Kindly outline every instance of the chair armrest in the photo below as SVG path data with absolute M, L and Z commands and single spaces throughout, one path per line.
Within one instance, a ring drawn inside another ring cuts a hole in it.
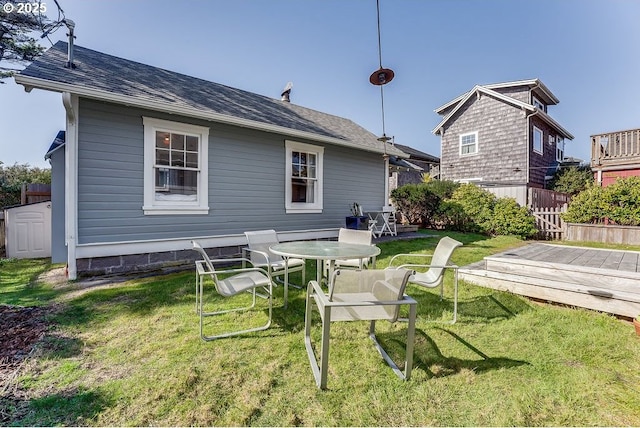
M 259 255 L 263 257 L 265 260 L 264 264 L 269 266 L 270 262 L 269 256 L 266 252 L 249 248 L 243 248 L 243 252 L 246 253 L 254 253 Z
M 271 280 L 271 274 L 265 269 L 260 267 L 256 267 L 252 265 L 250 260 L 245 258 L 228 258 L 226 259 L 215 259 L 211 260 L 212 264 L 221 263 L 229 264 L 232 263 L 249 263 L 251 267 L 233 268 L 223 269 L 211 271 L 207 268 L 205 263 L 201 260 L 196 261 L 196 265 L 197 273 L 200 275 L 215 274 L 213 275 L 222 274 L 228 274 L 248 272 L 252 271 L 256 271 L 260 272 L 264 274 Z
M 388 268 L 389 267 L 393 267 L 393 263 L 397 257 L 403 257 L 410 258 L 408 257 L 427 258 L 431 258 L 434 256 L 431 254 L 424 254 L 418 253 L 416 254 L 398 254 L 393 256 L 389 262 Z M 407 265 L 401 265 L 403 266 L 398 266 L 400 267 L 405 266 Z
M 459 266 L 453 264 L 447 265 L 441 265 L 421 264 L 404 264 L 397 267 L 398 268 L 413 268 L 417 267 L 430 268 L 446 268 L 459 269 Z

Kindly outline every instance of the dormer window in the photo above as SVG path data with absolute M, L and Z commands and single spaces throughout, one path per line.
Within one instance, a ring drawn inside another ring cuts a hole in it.
M 546 112 L 546 105 L 544 104 L 538 99 L 534 96 L 532 96 L 532 102 L 533 106 L 541 110 L 542 111 Z

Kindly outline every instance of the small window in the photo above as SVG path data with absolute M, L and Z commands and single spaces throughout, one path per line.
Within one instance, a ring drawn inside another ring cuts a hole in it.
M 556 139 L 556 160 L 561 161 L 565 160 L 564 159 L 564 141 L 563 137 L 558 136 Z
M 321 213 L 323 208 L 323 147 L 299 143 L 290 141 L 285 141 L 286 155 L 286 170 L 285 207 L 287 213 Z
M 543 131 L 540 129 L 534 126 L 533 129 L 533 148 L 534 152 L 541 154 L 543 154 Z
M 545 112 L 546 112 L 546 105 L 544 104 L 540 101 L 534 96 L 532 96 L 532 102 L 533 106 Z
M 460 146 L 460 155 L 464 156 L 465 155 L 469 155 L 478 153 L 478 132 L 473 132 L 471 133 L 463 134 L 459 136 Z
M 208 209 L 207 163 L 208 151 L 208 128 L 144 117 L 143 121 L 144 127 L 144 210 L 145 214 L 206 214 Z

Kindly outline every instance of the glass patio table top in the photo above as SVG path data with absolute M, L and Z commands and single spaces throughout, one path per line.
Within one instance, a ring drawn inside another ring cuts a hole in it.
M 320 284 L 323 275 L 322 261 L 327 260 L 330 264 L 330 271 L 332 271 L 335 260 L 354 259 L 358 259 L 371 257 L 379 255 L 381 251 L 377 246 L 371 245 L 367 245 L 353 244 L 335 241 L 292 241 L 272 245 L 269 249 L 272 253 L 286 257 L 290 257 L 306 259 L 313 259 L 317 260 L 317 279 Z

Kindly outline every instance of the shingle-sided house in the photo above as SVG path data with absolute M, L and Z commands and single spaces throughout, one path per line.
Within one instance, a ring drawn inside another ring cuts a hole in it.
M 65 145 L 51 154 L 53 181 L 64 181 L 63 201 L 53 201 L 53 210 L 64 208 L 63 223 L 52 226 L 64 229 L 64 242 L 54 242 L 52 246 L 63 249 L 70 279 L 83 274 L 122 272 L 193 261 L 190 240 L 196 238 L 206 247 L 218 249 L 220 255 L 235 254 L 245 245 L 244 230 L 275 229 L 282 240 L 328 238 L 336 236 L 355 200 L 365 209 L 378 209 L 386 203 L 387 154 L 406 157 L 402 151 L 378 141 L 376 136 L 348 119 L 326 114 L 290 103 L 75 46 L 72 67 L 68 67 L 67 43 L 59 42 L 15 77 L 28 91 L 37 88 L 61 93 L 66 115 Z
M 549 166 L 563 159 L 565 140 L 572 140 L 574 136 L 549 115 L 548 108 L 559 103 L 557 97 L 538 79 L 526 80 L 477 86 L 434 110 L 443 118 L 431 133 L 441 136 L 441 179 L 465 182 L 472 182 L 487 188 L 512 188 L 512 195 L 526 195 L 526 188 L 545 188 L 545 175 Z M 527 204 L 521 198 L 517 198 L 522 205 Z

